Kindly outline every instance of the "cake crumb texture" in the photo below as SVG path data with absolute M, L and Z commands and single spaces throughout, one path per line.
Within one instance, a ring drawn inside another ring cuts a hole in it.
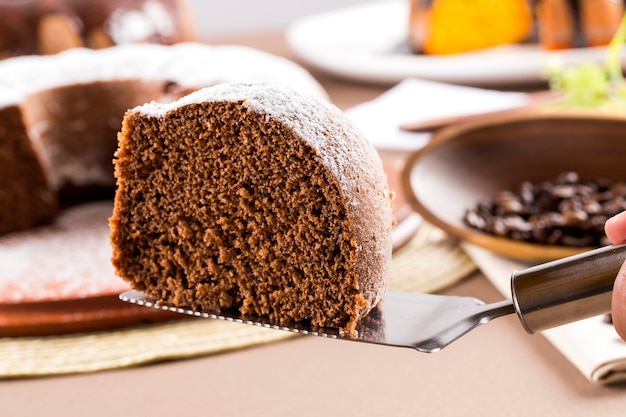
M 37 151 L 27 137 L 24 122 L 18 109 L 14 107 L 0 109 L 0 201 L 3 212 L 9 215 L 0 215 L 0 235 L 13 231 L 17 231 L 49 223 L 56 214 L 58 210 L 55 197 L 48 187 L 48 180 L 37 156 Z
M 313 325 L 339 327 L 351 332 L 359 319 L 378 303 L 387 286 L 391 256 L 391 200 L 382 165 L 373 147 L 337 108 L 309 95 L 270 85 L 232 83 L 201 90 L 174 103 L 165 105 L 151 104 L 128 111 L 124 120 L 115 161 L 117 188 L 114 213 L 110 221 L 114 268 L 133 287 L 163 302 L 181 307 L 216 312 L 238 309 L 244 314 L 266 316 L 277 322 L 308 321 Z

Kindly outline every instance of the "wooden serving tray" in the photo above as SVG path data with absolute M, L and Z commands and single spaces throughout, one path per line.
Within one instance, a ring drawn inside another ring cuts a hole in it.
M 66 334 L 71 333 L 113 329 L 144 323 L 152 323 L 173 320 L 180 320 L 181 316 L 176 313 L 147 308 L 122 302 L 116 294 L 107 296 L 93 297 L 82 299 L 58 301 L 9 304 L 0 304 L 0 337 L 37 336 Z

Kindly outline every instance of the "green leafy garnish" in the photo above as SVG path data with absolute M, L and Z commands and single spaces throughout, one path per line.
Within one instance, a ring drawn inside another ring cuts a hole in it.
M 604 63 L 585 63 L 565 68 L 557 62 L 553 62 L 548 68 L 547 73 L 550 89 L 563 92 L 565 97 L 558 104 L 562 106 L 592 108 L 617 111 L 626 109 L 626 83 L 622 72 L 621 61 L 622 50 L 626 42 L 626 13 L 608 47 Z

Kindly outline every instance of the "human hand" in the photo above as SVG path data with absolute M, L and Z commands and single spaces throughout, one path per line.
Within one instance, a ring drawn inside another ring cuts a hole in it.
M 616 278 L 613 290 L 612 299 L 612 309 L 611 311 L 613 324 L 616 330 L 622 339 L 626 340 L 626 262 L 621 268 Z M 605 232 L 610 241 L 614 244 L 626 243 L 626 211 L 613 216 L 605 224 Z

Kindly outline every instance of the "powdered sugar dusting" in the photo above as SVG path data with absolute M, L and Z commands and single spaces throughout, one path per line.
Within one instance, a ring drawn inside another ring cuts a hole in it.
M 152 37 L 159 35 L 168 36 L 172 36 L 175 32 L 175 23 L 169 15 L 164 5 L 155 1 L 147 1 L 138 9 L 125 10 L 122 8 L 116 9 L 109 19 L 109 32 L 116 44 L 120 44 L 146 41 Z
M 133 79 L 172 81 L 186 88 L 200 88 L 224 82 L 243 81 L 267 82 L 284 84 L 325 97 L 326 93 L 317 81 L 302 67 L 290 60 L 244 46 L 214 46 L 190 42 L 172 45 L 146 44 L 126 44 L 100 50 L 81 48 L 71 49 L 56 55 L 42 56 L 23 56 L 0 61 L 0 87 L 3 91 L 0 97 L 0 106 L 17 104 L 33 93 L 60 86 L 99 81 Z
M 170 46 L 155 44 L 127 44 L 100 50 L 79 48 L 48 56 L 24 56 L 0 61 L 0 107 L 25 104 L 22 114 L 27 114 L 29 106 L 27 99 L 37 93 L 59 87 L 97 82 L 128 80 L 138 80 L 172 82 L 180 86 L 183 90 L 200 88 L 225 82 L 240 81 L 258 81 L 287 84 L 310 93 L 325 97 L 325 91 L 305 69 L 289 60 L 254 49 L 241 46 L 210 46 L 205 44 L 190 42 Z M 54 131 L 56 127 L 47 125 L 52 122 L 43 118 L 29 126 L 29 137 L 40 151 L 41 162 L 51 168 L 47 171 L 50 184 L 55 190 L 64 183 L 112 185 L 113 178 L 109 169 L 102 169 L 101 164 L 93 164 L 84 153 L 80 159 L 62 157 L 70 146 L 64 143 L 58 148 L 43 136 L 44 132 Z M 76 119 L 71 127 L 76 132 L 89 128 L 84 120 Z M 101 149 L 97 148 L 94 153 L 96 162 L 100 157 Z M 51 108 L 56 105 L 54 100 L 44 103 Z M 148 2 L 145 7 L 153 14 L 158 13 L 151 9 Z M 84 99 L 85 106 L 93 104 Z
M 34 302 L 75 299 L 96 296 L 116 294 L 129 289 L 129 285 L 116 276 L 110 260 L 111 254 L 108 220 L 113 210 L 112 202 L 97 202 L 72 208 L 64 211 L 52 225 L 23 232 L 11 234 L 0 238 L 0 303 Z
M 382 164 L 376 150 L 351 121 L 335 106 L 310 94 L 276 84 L 260 83 L 237 83 L 225 83 L 200 90 L 171 103 L 151 103 L 137 107 L 132 110 L 153 117 L 162 117 L 169 112 L 188 105 L 206 102 L 239 102 L 256 112 L 274 117 L 284 123 L 313 148 L 333 175 L 342 181 L 343 190 L 350 194 L 353 189 L 357 188 L 373 174 L 382 171 Z M 347 175 L 346 170 L 355 170 L 354 162 L 361 158 L 379 165 L 376 170 L 370 172 L 365 165 L 361 167 L 361 176 Z

